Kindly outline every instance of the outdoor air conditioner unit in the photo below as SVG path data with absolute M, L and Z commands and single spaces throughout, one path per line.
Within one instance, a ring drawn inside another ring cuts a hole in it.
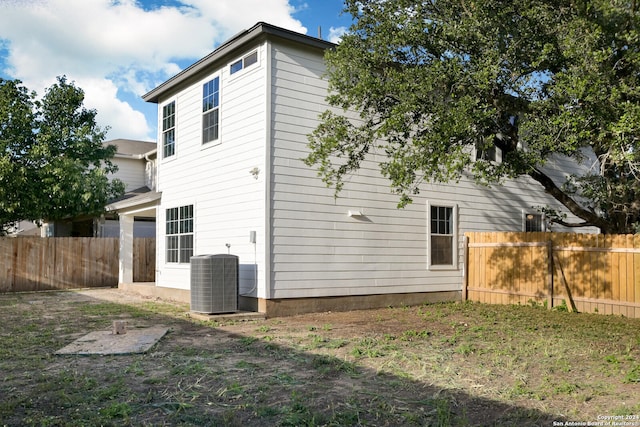
M 191 279 L 191 311 L 211 314 L 218 313 L 238 312 L 239 268 L 238 256 L 221 254 L 219 255 L 206 255 L 194 256 L 190 257 Z

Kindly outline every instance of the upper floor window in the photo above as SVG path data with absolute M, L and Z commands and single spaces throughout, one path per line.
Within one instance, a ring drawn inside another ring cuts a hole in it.
M 219 124 L 220 82 L 219 77 L 217 77 L 203 85 L 203 122 L 202 127 L 203 143 L 219 140 Z
M 484 160 L 494 162 L 502 162 L 502 153 L 500 149 L 490 142 L 491 143 L 478 143 L 476 146 L 476 153 L 475 160 Z
M 496 161 L 496 149 L 495 145 L 489 145 L 491 146 L 487 147 L 478 148 L 477 154 L 476 158 L 491 161 Z
M 163 152 L 163 158 L 169 157 L 175 154 L 175 100 L 162 108 L 162 130 Z
M 234 74 L 237 72 L 254 64 L 258 62 L 258 55 L 256 50 L 248 55 L 230 65 L 230 74 Z
M 429 205 L 429 266 L 453 267 L 456 265 L 457 249 L 456 244 L 457 240 L 456 236 L 457 232 L 456 227 L 456 208 L 453 206 L 445 206 Z

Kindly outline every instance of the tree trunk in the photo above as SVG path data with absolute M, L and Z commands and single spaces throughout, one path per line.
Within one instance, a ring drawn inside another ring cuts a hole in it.
M 529 176 L 539 183 L 544 187 L 545 191 L 565 206 L 572 213 L 585 221 L 581 223 L 569 223 L 558 221 L 562 225 L 570 227 L 576 227 L 593 226 L 599 228 L 601 232 L 605 234 L 622 233 L 626 233 L 626 230 L 618 230 L 611 224 L 591 211 L 584 208 L 558 187 L 552 179 L 538 169 L 534 169 L 529 172 Z

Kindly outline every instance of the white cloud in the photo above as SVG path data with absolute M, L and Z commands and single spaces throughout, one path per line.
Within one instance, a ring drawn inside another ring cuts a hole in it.
M 206 16 L 210 17 L 212 24 L 226 32 L 228 37 L 244 29 L 248 29 L 258 22 L 266 22 L 298 32 L 305 33 L 308 31 L 301 22 L 291 17 L 297 10 L 289 4 L 289 0 L 237 0 L 233 1 L 209 0 L 182 0 L 187 4 L 202 12 Z
M 55 82 L 56 76 L 65 75 L 85 91 L 86 97 L 85 106 L 97 109 L 101 126 L 111 126 L 108 138 L 155 139 L 154 123 L 148 124 L 141 110 L 148 108 L 140 99 L 142 95 L 180 70 L 180 63 L 189 64 L 213 50 L 217 45 L 238 32 L 261 20 L 299 32 L 307 32 L 303 25 L 291 16 L 295 11 L 286 0 L 181 0 L 179 6 L 159 6 L 145 9 L 140 2 L 133 0 L 0 0 L 0 46 L 7 54 L 2 72 L 10 77 L 21 79 L 28 88 L 43 95 L 44 89 Z M 154 0 L 146 0 L 145 4 L 155 4 Z
M 121 137 L 133 139 L 147 139 L 151 132 L 151 129 L 147 123 L 143 112 L 137 111 L 129 104 L 120 100 L 117 98 L 118 88 L 110 79 L 89 78 L 76 82 L 78 87 L 82 87 L 85 92 L 85 105 L 89 105 L 97 110 L 98 113 L 97 120 L 107 122 L 112 129 L 117 130 L 117 134 L 110 133 L 112 138 Z
M 330 27 L 329 34 L 329 41 L 333 43 L 340 43 L 342 37 L 347 31 L 347 27 L 342 26 L 340 27 Z

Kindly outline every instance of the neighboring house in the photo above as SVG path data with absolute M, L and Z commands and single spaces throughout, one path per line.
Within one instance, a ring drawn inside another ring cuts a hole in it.
M 158 104 L 158 158 L 157 194 L 117 208 L 122 223 L 120 286 L 127 289 L 131 281 L 131 228 L 137 215 L 157 215 L 157 284 L 146 291 L 189 301 L 191 255 L 228 254 L 239 255 L 241 307 L 263 312 L 270 316 L 309 311 L 348 309 L 460 299 L 463 277 L 462 241 L 464 231 L 500 231 L 545 230 L 544 219 L 533 206 L 560 206 L 535 182 L 524 177 L 495 188 L 478 187 L 468 180 L 448 185 L 424 185 L 412 204 L 403 209 L 397 209 L 398 195 L 391 194 L 388 180 L 380 175 L 375 157 L 347 182 L 338 198 L 301 159 L 308 155 L 307 136 L 319 124 L 318 115 L 327 108 L 324 51 L 333 47 L 331 43 L 260 22 L 248 31 L 242 32 L 193 65 L 145 95 L 144 100 Z M 558 162 L 556 173 L 560 179 L 569 163 Z
M 6 229 L 7 236 L 14 237 L 36 237 L 41 235 L 41 230 L 39 226 L 35 223 L 31 221 L 20 221 L 15 223 L 11 226 Z
M 142 194 L 151 193 L 155 190 L 155 166 L 157 158 L 156 143 L 143 141 L 124 139 L 114 139 L 116 140 L 105 141 L 103 145 L 114 145 L 118 148 L 112 162 L 119 168 L 114 174 L 110 175 L 110 179 L 120 179 L 125 185 L 125 196 L 111 203 L 135 197 Z M 116 214 L 108 213 L 99 217 L 83 216 L 60 220 L 43 224 L 42 233 L 43 237 L 119 237 L 119 222 Z M 137 218 L 134 237 L 155 237 L 155 216 Z

